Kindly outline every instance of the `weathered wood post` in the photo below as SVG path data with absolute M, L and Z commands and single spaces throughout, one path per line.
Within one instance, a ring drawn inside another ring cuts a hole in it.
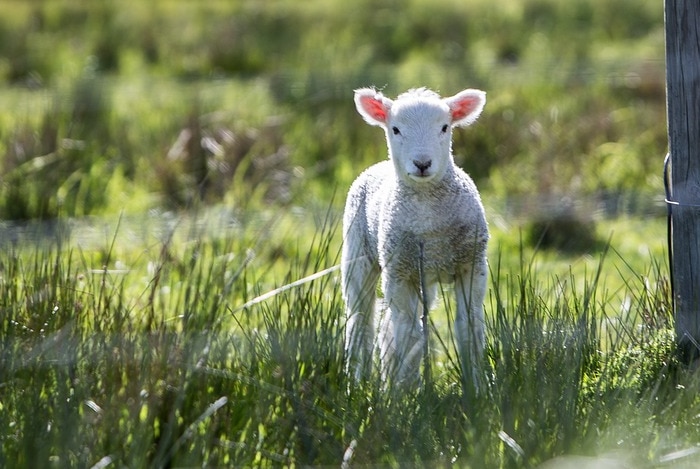
M 666 68 L 667 90 L 667 112 L 671 175 L 670 180 L 671 234 L 672 272 L 674 295 L 674 307 L 676 335 L 681 355 L 688 364 L 700 356 L 700 2 L 696 0 L 665 0 Z

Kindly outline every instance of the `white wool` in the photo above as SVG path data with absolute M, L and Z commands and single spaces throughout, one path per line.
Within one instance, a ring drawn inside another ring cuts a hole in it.
M 471 124 L 479 117 L 485 103 L 485 93 L 478 90 L 465 90 L 449 98 L 440 98 L 438 94 L 425 88 L 409 90 L 393 101 L 373 89 L 363 88 L 355 91 L 356 108 L 367 123 L 384 128 L 387 140 L 389 159 L 371 166 L 356 179 L 348 192 L 343 223 L 344 241 L 341 266 L 343 295 L 346 305 L 346 354 L 350 371 L 359 379 L 368 376 L 375 347 L 375 331 L 378 339 L 382 373 L 385 378 L 393 377 L 400 382 L 417 382 L 424 337 L 421 321 L 422 308 L 419 269 L 419 245 L 424 244 L 424 278 L 429 301 L 434 300 L 438 282 L 454 282 L 456 298 L 455 332 L 461 363 L 471 374 L 478 388 L 485 339 L 483 306 L 487 275 L 486 248 L 489 235 L 483 207 L 472 179 L 454 163 L 451 146 L 453 127 Z M 380 280 L 384 297 L 383 308 L 377 308 L 376 285 Z M 380 321 L 374 322 L 376 309 L 387 309 Z

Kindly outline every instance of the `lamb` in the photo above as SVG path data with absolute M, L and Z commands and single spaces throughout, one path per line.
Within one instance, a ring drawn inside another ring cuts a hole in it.
M 425 337 L 421 321 L 422 293 L 432 305 L 439 283 L 455 282 L 456 308 L 454 328 L 460 362 L 463 370 L 470 370 L 474 386 L 478 390 L 485 340 L 483 302 L 486 290 L 488 228 L 480 196 L 472 179 L 454 163 L 452 152 L 452 128 L 471 125 L 480 115 L 485 103 L 485 92 L 469 88 L 447 99 L 426 88 L 412 89 L 391 100 L 374 89 L 364 88 L 355 91 L 354 99 L 358 112 L 368 124 L 383 127 L 387 139 L 389 159 L 369 167 L 352 184 L 347 197 L 343 219 L 343 243 L 341 265 L 342 293 L 346 308 L 346 365 L 356 380 L 367 379 L 371 370 L 377 332 L 382 377 L 406 384 L 420 382 L 420 361 Z M 384 302 L 377 300 L 376 287 L 380 279 Z M 383 316 L 375 327 L 375 310 L 382 311 Z M 425 292 L 421 290 L 420 265 L 422 269 Z

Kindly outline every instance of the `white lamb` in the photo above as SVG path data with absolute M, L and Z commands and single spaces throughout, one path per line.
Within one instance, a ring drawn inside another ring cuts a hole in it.
M 478 388 L 485 338 L 483 304 L 486 289 L 488 228 L 479 194 L 471 178 L 454 164 L 452 152 L 452 127 L 470 125 L 479 117 L 485 103 L 485 92 L 469 89 L 445 99 L 425 88 L 410 90 L 393 101 L 372 88 L 355 90 L 355 107 L 367 123 L 384 128 L 388 142 L 389 160 L 372 165 L 358 177 L 349 190 L 343 219 L 342 290 L 346 308 L 346 363 L 356 379 L 366 378 L 371 368 L 374 349 L 376 286 L 380 278 L 386 311 L 377 328 L 382 375 L 386 379 L 391 376 L 401 383 L 416 383 L 420 378 L 420 362 L 423 346 L 421 280 L 419 273 L 421 243 L 423 247 L 423 267 L 427 298 L 431 304 L 436 295 L 438 282 L 455 282 L 456 314 L 454 327 L 461 366 L 466 373 L 470 370 L 474 384 Z

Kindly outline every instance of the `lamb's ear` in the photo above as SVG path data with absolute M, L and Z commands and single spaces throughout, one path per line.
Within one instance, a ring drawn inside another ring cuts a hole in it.
M 371 125 L 381 126 L 385 126 L 393 100 L 385 97 L 379 92 L 370 88 L 355 89 L 354 99 L 357 110 L 364 120 Z
M 466 126 L 471 124 L 478 118 L 482 111 L 486 101 L 486 93 L 480 90 L 472 89 L 467 89 L 451 97 L 443 99 L 450 109 L 453 126 Z

